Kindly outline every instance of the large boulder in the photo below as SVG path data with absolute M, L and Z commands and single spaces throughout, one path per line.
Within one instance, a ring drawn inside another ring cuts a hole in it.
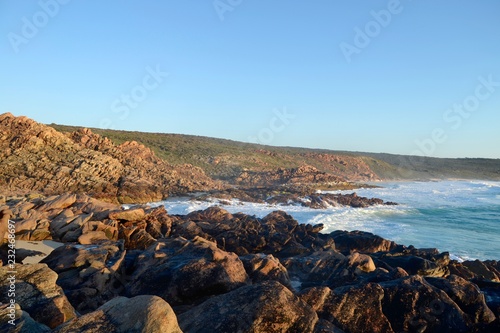
M 384 297 L 384 290 L 377 284 L 367 284 L 362 286 L 348 287 L 342 287 L 332 290 L 327 287 L 315 287 L 304 291 L 301 296 L 301 299 L 308 303 L 318 314 L 319 317 L 333 324 L 346 332 L 368 332 L 393 333 L 394 331 L 382 308 L 382 300 Z
M 438 264 L 429 260 L 425 259 L 421 257 L 411 255 L 399 256 L 391 256 L 386 255 L 379 259 L 393 268 L 401 267 L 411 275 L 418 275 L 434 277 L 445 277 L 449 275 L 449 271 L 447 267 Z
M 144 295 L 132 298 L 118 297 L 104 304 L 95 311 L 73 320 L 57 328 L 52 332 L 59 333 L 70 333 L 74 332 L 95 333 L 103 332 L 112 333 L 182 333 L 178 325 L 176 316 L 169 304 L 159 297 Z
M 415 275 L 397 280 L 389 281 L 380 283 L 383 289 L 384 294 L 383 303 L 383 310 L 395 331 L 412 331 L 444 333 L 447 332 L 470 332 L 474 326 L 456 303 L 443 291 L 426 282 L 422 276 Z
M 348 255 L 352 252 L 367 253 L 373 253 L 383 251 L 389 251 L 397 245 L 392 241 L 387 240 L 381 237 L 368 232 L 360 231 L 350 231 L 352 232 L 337 230 L 329 234 L 334 239 L 335 243 L 336 249 L 344 254 Z
M 0 267 L 0 301 L 3 303 L 9 303 L 10 299 L 8 298 L 9 290 L 12 289 L 11 285 L 15 281 L 15 291 L 16 301 L 24 311 L 26 311 L 34 320 L 44 324 L 52 329 L 76 316 L 75 310 L 64 294 L 62 289 L 56 283 L 58 275 L 44 264 L 40 264 L 26 265 L 16 264 L 14 270 L 8 266 Z M 13 275 L 9 271 L 17 272 Z
M 432 285 L 444 291 L 464 312 L 470 321 L 475 324 L 488 323 L 486 324 L 493 322 L 496 318 L 494 313 L 489 309 L 486 303 L 485 296 L 479 289 L 478 286 L 455 275 L 451 275 L 447 279 L 437 278 L 426 278 L 426 281 Z
M 226 252 L 217 248 L 216 244 L 200 237 L 198 237 L 190 241 L 182 238 L 170 239 L 163 239 L 154 244 L 138 256 L 133 264 L 126 270 L 132 272 L 127 278 L 128 282 L 127 286 L 128 294 L 132 296 L 147 294 L 160 296 L 166 300 L 172 305 L 189 304 L 199 299 L 231 291 L 246 284 L 248 280 L 243 264 L 236 254 Z
M 251 254 L 246 256 L 240 257 L 249 276 L 253 283 L 258 283 L 270 280 L 275 280 L 290 288 L 292 284 L 286 268 L 282 265 L 278 259 L 271 255 L 259 254 Z
M 281 260 L 287 269 L 292 279 L 301 283 L 301 288 L 306 288 L 316 286 L 327 286 L 334 288 L 346 285 L 356 284 L 362 281 L 366 281 L 372 278 L 374 274 L 370 274 L 377 269 L 371 257 L 367 255 L 355 252 L 348 256 L 345 256 L 337 251 L 332 250 L 326 251 L 318 251 L 309 255 L 297 256 Z
M 45 263 L 58 274 L 57 283 L 63 288 L 65 293 L 70 301 L 76 308 L 79 312 L 84 313 L 94 310 L 123 291 L 121 278 L 122 265 L 126 252 L 123 248 L 123 243 L 113 243 L 109 242 L 101 245 L 70 245 L 62 246 L 54 250 L 49 256 L 41 261 Z
M 276 281 L 269 281 L 261 284 L 243 287 L 229 293 L 212 298 L 179 316 L 180 327 L 186 332 L 194 333 L 199 332 L 209 332 L 228 333 L 239 332 L 243 333 L 258 332 L 272 332 L 305 333 L 312 332 L 318 319 L 316 313 L 304 302 L 299 299 L 288 289 Z
M 72 206 L 76 201 L 78 197 L 74 194 L 68 193 L 69 194 L 65 194 L 47 199 L 44 203 L 39 209 L 43 211 L 47 211 L 51 210 L 62 209 Z

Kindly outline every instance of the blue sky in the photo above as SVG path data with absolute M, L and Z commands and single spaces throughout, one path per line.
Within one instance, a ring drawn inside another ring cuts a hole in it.
M 76 0 L 7 1 L 0 2 L 0 111 L 28 116 L 40 122 L 143 131 L 191 134 L 276 145 L 450 157 L 500 157 L 500 2 L 495 0 L 468 1 L 456 0 L 327 1 L 261 0 L 82 1 Z

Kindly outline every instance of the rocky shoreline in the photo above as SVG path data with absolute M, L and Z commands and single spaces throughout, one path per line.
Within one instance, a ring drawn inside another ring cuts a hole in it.
M 16 239 L 28 241 L 50 239 L 63 243 L 38 264 L 16 264 L 16 321 L 15 332 L 360 332 L 500 332 L 500 262 L 492 260 L 456 262 L 445 252 L 400 245 L 370 233 L 360 231 L 321 233 L 323 225 L 302 225 L 284 211 L 276 211 L 262 218 L 239 213 L 232 214 L 217 206 L 185 215 L 170 215 L 162 206 L 153 208 L 141 204 L 125 210 L 116 204 L 101 201 L 86 195 L 69 193 L 52 197 L 10 200 L 0 206 L 0 219 L 16 221 Z M 7 264 L 7 248 L 5 243 L 1 248 L 0 301 L 8 305 L 9 273 L 11 269 Z M 0 332 L 13 328 L 8 322 L 11 311 L 6 305 L 0 305 Z M 293 202 L 292 198 L 303 198 L 302 193 L 282 193 L 281 202 Z M 17 262 L 40 253 L 21 250 L 17 255 Z M 355 204 L 364 201 L 352 196 L 337 204 Z M 255 200 L 268 192 L 256 191 Z M 235 193 L 220 192 L 221 201 L 227 195 Z
M 355 192 L 348 194 L 321 192 L 310 186 L 272 186 L 270 187 L 233 188 L 222 190 L 215 190 L 193 196 L 192 200 L 203 201 L 214 201 L 215 198 L 219 204 L 230 204 L 234 199 L 242 202 L 261 203 L 283 206 L 301 206 L 316 209 L 322 209 L 343 206 L 349 206 L 355 208 L 363 208 L 375 205 L 398 205 L 394 202 L 385 202 L 381 199 L 375 198 L 360 197 Z

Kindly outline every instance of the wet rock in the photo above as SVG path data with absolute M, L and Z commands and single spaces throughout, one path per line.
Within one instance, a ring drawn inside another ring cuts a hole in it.
M 216 244 L 197 236 L 192 242 L 182 238 L 172 239 L 163 239 L 154 244 L 138 256 L 135 261 L 127 270 L 132 272 L 128 278 L 127 289 L 130 296 L 146 294 L 157 295 L 168 301 L 171 305 L 190 304 L 198 300 L 214 295 L 225 293 L 246 284 L 248 280 L 243 264 L 237 255 L 220 250 Z
M 226 294 L 217 296 L 210 299 L 190 310 L 178 316 L 180 327 L 186 332 L 217 332 L 221 333 L 246 332 L 276 332 L 305 333 L 312 332 L 318 319 L 316 313 L 304 302 L 299 299 L 289 290 L 278 282 L 270 281 L 261 284 L 243 287 Z
M 15 264 L 15 285 L 16 301 L 21 307 L 25 311 L 35 320 L 52 328 L 53 328 L 77 316 L 74 309 L 64 294 L 62 289 L 56 284 L 57 274 L 44 264 L 39 264 L 27 265 Z M 10 273 L 11 269 L 8 265 L 0 268 L 0 297 L 2 303 L 9 303 L 8 291 L 12 282 Z
M 132 298 L 118 297 L 104 304 L 95 311 L 73 320 L 58 328 L 52 332 L 59 333 L 83 332 L 94 333 L 102 332 L 125 333 L 182 333 L 178 325 L 176 316 L 169 304 L 160 298 L 155 296 L 147 296 L 145 295 Z

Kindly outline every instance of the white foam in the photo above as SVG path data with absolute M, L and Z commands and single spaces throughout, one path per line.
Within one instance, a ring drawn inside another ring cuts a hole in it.
M 261 218 L 275 210 L 284 210 L 301 223 L 324 224 L 323 232 L 328 233 L 335 230 L 361 230 L 371 232 L 404 245 L 413 245 L 417 247 L 438 247 L 443 251 L 451 252 L 456 260 L 481 259 L 492 259 L 500 253 L 500 228 L 489 232 L 479 225 L 475 229 L 475 214 L 463 209 L 474 209 L 487 212 L 500 208 L 499 182 L 442 181 L 444 182 L 416 182 L 380 183 L 385 188 L 360 189 L 355 192 L 360 196 L 381 198 L 385 201 L 393 201 L 400 204 L 396 206 L 377 205 L 365 208 L 339 207 L 332 206 L 324 209 L 314 209 L 295 204 L 289 206 L 242 202 L 238 200 L 220 201 L 214 198 L 207 201 L 191 201 L 187 198 L 175 198 L 150 205 L 164 205 L 170 214 L 187 214 L 196 210 L 202 210 L 214 205 L 218 205 L 232 213 L 240 212 Z M 354 191 L 330 191 L 322 193 L 350 193 Z

